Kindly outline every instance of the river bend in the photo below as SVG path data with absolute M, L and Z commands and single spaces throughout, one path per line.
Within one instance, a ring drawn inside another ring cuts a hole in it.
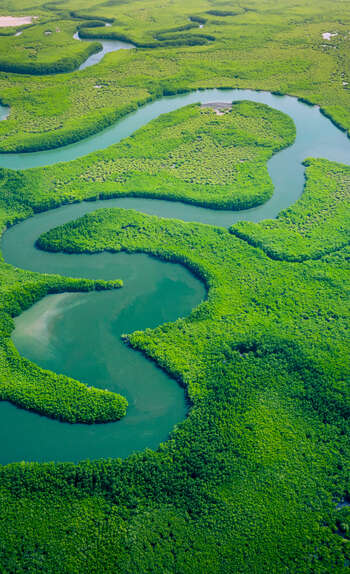
M 230 102 L 244 99 L 267 104 L 289 115 L 295 122 L 297 133 L 295 144 L 271 157 L 267 167 L 275 188 L 273 197 L 262 206 L 239 212 L 211 210 L 178 202 L 140 198 L 125 198 L 75 204 L 37 215 L 13 227 L 3 235 L 2 251 L 6 261 L 16 266 L 41 272 L 96 278 L 122 278 L 126 286 L 117 292 L 54 295 L 45 298 L 17 318 L 14 340 L 19 351 L 45 368 L 68 374 L 85 382 L 125 394 L 130 404 L 128 414 L 120 422 L 101 425 L 69 425 L 19 409 L 6 402 L 0 403 L 0 438 L 3 448 L 0 457 L 1 463 L 23 460 L 78 460 L 89 458 L 126 456 L 147 446 L 153 448 L 166 439 L 173 426 L 186 416 L 186 407 L 183 390 L 169 377 L 139 353 L 125 347 L 120 341 L 120 333 L 154 326 L 188 314 L 205 296 L 204 286 L 181 266 L 159 261 L 144 255 L 111 254 L 83 255 L 51 254 L 35 250 L 34 243 L 41 233 L 101 207 L 125 207 L 164 217 L 173 217 L 188 221 L 197 221 L 227 227 L 240 220 L 258 221 L 276 217 L 279 211 L 293 204 L 301 196 L 304 179 L 304 168 L 301 162 L 308 157 L 319 157 L 350 164 L 350 140 L 314 107 L 305 104 L 292 97 L 248 90 L 203 90 L 161 99 L 148 104 L 102 132 L 70 146 L 48 151 L 26 154 L 0 154 L 0 166 L 21 169 L 71 160 L 119 141 L 161 114 L 195 102 Z

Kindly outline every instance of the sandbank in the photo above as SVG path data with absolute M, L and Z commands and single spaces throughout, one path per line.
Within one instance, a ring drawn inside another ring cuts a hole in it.
M 0 27 L 15 27 L 28 24 L 31 24 L 33 20 L 32 16 L 17 17 L 9 16 L 0 16 Z

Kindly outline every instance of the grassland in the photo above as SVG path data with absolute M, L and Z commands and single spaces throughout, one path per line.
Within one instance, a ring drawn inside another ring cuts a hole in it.
M 79 199 L 95 199 L 131 195 L 164 198 L 222 209 L 242 209 L 264 203 L 273 194 L 273 186 L 267 171 L 266 162 L 275 153 L 293 143 L 295 136 L 295 126 L 289 117 L 264 105 L 260 105 L 249 102 L 239 102 L 234 105 L 232 110 L 218 117 L 213 110 L 194 105 L 163 115 L 135 133 L 132 137 L 108 148 L 74 161 L 48 167 L 16 172 L 9 170 L 1 170 L 4 188 L 12 190 L 12 208 L 19 218 L 24 208 L 23 197 L 23 187 L 31 207 L 39 210 Z M 8 217 L 9 201 L 5 198 L 5 205 Z M 18 203 L 14 201 L 19 192 Z
M 42 249 L 90 254 L 101 250 L 143 252 L 186 265 L 206 283 L 209 297 L 190 316 L 145 332 L 128 333 L 124 341 L 157 362 L 185 386 L 192 405 L 189 416 L 156 451 L 147 450 L 122 461 L 118 459 L 58 464 L 21 463 L 0 468 L 0 570 L 6 572 L 91 573 L 153 573 L 346 574 L 350 559 L 350 507 L 337 504 L 349 500 L 349 381 L 348 336 L 349 320 L 348 167 L 323 160 L 308 159 L 305 194 L 275 221 L 237 224 L 230 229 L 163 219 L 117 209 L 98 211 L 40 237 Z M 0 125 L 1 151 L 45 149 L 74 141 L 97 131 L 151 98 L 199 87 L 246 87 L 292 94 L 316 104 L 344 130 L 350 130 L 349 9 L 347 2 L 273 3 L 249 0 L 241 7 L 215 2 L 95 2 L 92 8 L 79 0 L 41 5 L 41 0 L 13 1 L 7 4 L 6 13 L 40 15 L 40 22 L 25 32 L 24 40 L 35 38 L 36 60 L 53 67 L 68 54 L 78 60 L 86 47 L 72 41 L 56 51 L 58 38 L 44 35 L 41 45 L 35 35 L 56 20 L 68 27 L 109 19 L 112 27 L 82 27 L 92 38 L 104 33 L 153 47 L 108 55 L 100 64 L 79 73 L 40 77 L 1 72 L 0 99 L 11 106 L 10 118 Z M 115 195 L 144 194 L 221 207 L 250 205 L 266 200 L 272 192 L 265 165 L 268 157 L 294 139 L 293 127 L 282 114 L 243 102 L 222 117 L 194 105 L 156 121 L 122 144 L 70 164 L 21 172 L 1 171 L 1 218 L 2 226 L 65 202 Z M 97 391 L 92 396 L 77 382 L 45 372 L 19 357 L 9 340 L 13 317 L 46 293 L 121 286 L 33 274 L 0 263 L 2 353 L 0 372 L 5 383 L 2 397 L 46 414 L 72 421 L 109 420 L 124 415 L 126 404 L 120 396 Z M 179 45 L 195 35 L 212 36 L 204 45 Z M 14 60 L 11 48 L 19 38 L 6 37 L 7 61 Z M 179 30 L 190 23 L 204 23 L 203 29 L 193 27 Z M 322 39 L 323 32 L 338 33 L 329 41 Z
M 73 39 L 73 35 L 76 29 L 76 22 L 55 20 L 36 25 L 25 29 L 19 37 L 0 37 L 0 70 L 4 72 L 13 72 L 27 74 L 52 74 L 74 70 L 92 54 L 103 48 L 98 42 L 83 43 Z
M 213 7 L 205 2 L 190 6 L 149 3 L 121 4 L 115 12 L 110 6 L 83 12 L 93 17 L 110 17 L 115 19 L 111 28 L 96 28 L 99 36 L 104 32 L 110 34 L 116 21 L 128 20 L 129 26 L 124 26 L 125 39 L 136 41 L 129 30 L 145 41 L 158 31 L 188 24 L 187 16 L 202 16 L 208 19 L 203 28 L 217 39 L 204 46 L 183 46 L 115 52 L 106 56 L 98 65 L 74 74 L 40 77 L 0 74 L 0 100 L 12 107 L 10 117 L 0 125 L 0 151 L 45 149 L 76 141 L 109 125 L 132 109 L 163 94 L 205 87 L 228 87 L 253 88 L 291 94 L 321 106 L 323 111 L 345 130 L 350 129 L 349 62 L 347 57 L 350 39 L 348 32 L 350 17 L 345 3 L 312 3 L 302 10 L 296 5 L 280 2 L 278 9 L 262 2 L 252 3 L 245 12 L 236 16 L 214 17 L 205 13 Z M 327 42 L 321 37 L 325 31 L 335 31 L 339 34 Z M 51 17 L 62 19 L 62 14 L 49 9 Z M 86 50 L 77 41 L 71 40 L 76 50 Z M 67 4 L 67 19 L 69 10 L 74 11 L 74 4 Z M 72 20 L 78 27 L 83 21 L 77 18 Z M 56 50 L 52 47 L 52 58 L 56 57 Z M 102 85 L 103 89 L 96 89 L 95 85 Z M 10 38 L 14 43 L 19 38 Z M 34 33 L 35 27 L 27 31 Z

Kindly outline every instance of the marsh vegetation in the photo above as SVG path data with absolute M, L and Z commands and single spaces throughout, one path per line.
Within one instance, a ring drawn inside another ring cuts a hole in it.
M 0 467 L 0 568 L 5 572 L 111 572 L 232 573 L 347 573 L 350 557 L 349 483 L 349 372 L 348 349 L 349 315 L 349 167 L 324 158 L 306 158 L 306 187 L 300 200 L 272 221 L 238 223 L 229 228 L 151 216 L 123 209 L 102 209 L 48 231 L 37 240 L 41 250 L 85 255 L 103 251 L 147 254 L 186 266 L 206 284 L 209 297 L 188 316 L 156 327 L 125 333 L 124 343 L 154 361 L 185 387 L 191 406 L 188 416 L 156 450 L 147 449 L 122 460 L 117 458 L 71 463 L 21 463 Z M 82 7 L 72 0 L 39 4 L 34 12 L 32 2 L 11 0 L 7 11 L 40 17 L 18 36 L 1 36 L 0 101 L 11 106 L 10 118 L 0 124 L 0 145 L 3 152 L 47 149 L 76 141 L 103 129 L 150 99 L 204 87 L 246 87 L 294 95 L 318 106 L 344 132 L 350 129 L 349 71 L 350 11 L 345 4 L 310 2 L 306 7 L 281 0 L 276 6 L 252 0 L 242 7 L 206 2 L 100 2 Z M 294 141 L 295 129 L 290 117 L 264 106 L 242 101 L 220 116 L 195 104 L 164 116 L 115 146 L 69 163 L 24 171 L 1 170 L 0 216 L 3 227 L 64 203 L 123 195 L 159 197 L 222 209 L 250 207 L 266 201 L 273 191 L 265 162 Z M 14 317 L 47 294 L 121 287 L 121 283 L 74 279 L 26 271 L 0 261 L 1 310 L 0 397 L 21 407 L 73 423 L 116 420 L 125 414 L 126 400 L 116 394 L 87 387 L 75 380 L 41 369 L 19 355 L 10 339 Z M 77 73 L 51 74 L 74 69 L 98 44 L 76 42 L 72 37 L 76 29 L 93 40 L 98 34 L 132 41 L 139 49 L 106 55 L 98 65 Z

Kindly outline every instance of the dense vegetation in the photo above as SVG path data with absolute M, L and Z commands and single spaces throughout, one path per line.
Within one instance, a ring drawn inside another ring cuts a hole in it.
M 97 52 L 102 48 L 98 42 L 82 43 L 73 39 L 73 35 L 76 29 L 76 22 L 55 20 L 25 29 L 21 35 L 16 37 L 0 37 L 0 71 L 33 74 L 52 74 L 74 70 L 93 53 Z
M 130 138 L 101 152 L 92 154 L 76 161 L 49 167 L 22 171 L 1 170 L 0 224 L 9 225 L 32 214 L 61 204 L 86 198 L 91 199 L 130 194 L 179 199 L 204 205 L 241 208 L 261 203 L 270 197 L 273 187 L 266 169 L 266 162 L 273 152 L 293 142 L 295 135 L 294 123 L 287 116 L 266 106 L 249 102 L 237 102 L 231 110 L 218 117 L 211 108 L 201 108 L 197 105 L 189 106 L 159 118 L 140 130 Z M 94 389 L 87 391 L 87 387 L 62 376 L 57 377 L 36 367 L 28 361 L 20 358 L 9 338 L 13 326 L 10 321 L 4 334 L 4 362 L 2 372 L 7 381 L 0 394 L 18 405 L 72 422 L 93 422 L 120 418 L 125 412 L 125 400 L 111 393 Z M 16 315 L 36 300 L 47 292 L 36 287 L 37 275 L 31 282 L 14 297 L 11 283 L 11 297 L 7 291 L 9 282 L 5 281 L 6 291 L 1 309 L 12 316 Z M 85 281 L 72 283 L 87 288 L 102 288 L 117 287 L 121 284 Z M 70 286 L 69 281 L 61 279 L 61 284 Z M 89 402 L 89 407 L 84 407 L 83 400 Z M 9 271 L 6 267 L 4 279 Z
M 135 46 L 141 48 L 177 47 L 182 46 L 198 46 L 208 44 L 208 42 L 215 40 L 215 36 L 196 32 L 189 33 L 188 30 L 198 29 L 199 24 L 193 21 L 185 25 L 166 30 L 160 30 L 153 35 L 154 39 L 147 41 L 142 41 L 133 37 L 132 41 Z M 126 34 L 119 29 L 109 27 L 105 29 L 101 30 L 100 26 L 92 26 L 89 21 L 88 25 L 82 25 L 79 35 L 82 38 L 94 40 L 95 39 L 110 39 L 115 40 L 130 41 L 130 36 Z
M 41 236 L 40 245 L 46 249 L 85 252 L 108 250 L 146 251 L 168 260 L 182 262 L 204 279 L 209 288 L 208 299 L 186 319 L 127 336 L 128 343 L 143 351 L 185 384 L 193 406 L 189 417 L 155 455 L 150 451 L 121 463 L 115 461 L 75 466 L 44 467 L 48 473 L 68 472 L 70 482 L 91 493 L 91 481 L 100 485 L 92 491 L 111 495 L 118 518 L 116 524 L 109 508 L 102 513 L 108 524 L 100 532 L 96 552 L 107 552 L 109 539 L 119 548 L 108 561 L 120 572 L 157 571 L 190 572 L 194 560 L 200 564 L 199 571 L 220 572 L 224 571 L 269 572 L 272 560 L 276 572 L 345 572 L 344 561 L 349 548 L 336 532 L 341 524 L 346 538 L 346 525 L 334 501 L 339 501 L 347 490 L 349 446 L 348 435 L 349 404 L 345 381 L 349 375 L 345 341 L 348 317 L 344 304 L 349 296 L 349 283 L 345 283 L 340 260 L 310 260 L 299 264 L 276 261 L 221 228 L 161 219 L 118 209 L 98 211 Z M 138 491 L 135 512 L 130 506 L 136 483 Z M 127 541 L 136 535 L 136 546 L 130 547 Z M 102 502 L 98 497 L 94 503 L 100 508 Z
M 122 283 L 118 280 L 110 282 L 81 279 L 69 279 L 57 276 L 43 276 L 39 274 L 22 271 L 3 264 L 0 270 L 1 280 L 0 286 L 1 298 L 0 323 L 1 338 L 0 353 L 0 399 L 9 400 L 17 405 L 51 417 L 73 423 L 77 422 L 88 423 L 105 422 L 119 419 L 126 414 L 127 401 L 121 396 L 111 392 L 91 387 L 62 375 L 58 375 L 42 369 L 19 355 L 10 338 L 13 327 L 12 317 L 17 315 L 47 294 L 68 291 L 83 291 L 120 288 Z
M 195 562 L 199 572 L 270 572 L 272 562 L 275 572 L 347 572 L 348 509 L 335 506 L 349 492 L 348 475 L 349 446 L 348 433 L 349 403 L 346 384 L 348 373 L 346 334 L 348 319 L 345 304 L 349 296 L 349 285 L 344 271 L 347 260 L 346 248 L 300 264 L 274 260 L 222 228 L 166 220 L 118 209 L 100 210 L 41 236 L 39 246 L 55 251 L 94 252 L 102 250 L 145 251 L 167 260 L 180 261 L 202 277 L 209 289 L 208 298 L 190 317 L 154 329 L 128 335 L 125 341 L 149 355 L 185 385 L 193 406 L 188 417 L 156 453 L 149 451 L 126 459 L 73 464 L 12 465 L 2 470 L 2 563 L 10 572 L 20 564 L 34 573 L 42 563 L 48 572 L 192 572 Z M 317 172 L 308 174 L 308 213 L 317 217 L 319 200 L 317 178 L 329 179 L 329 162 L 320 162 Z M 330 245 L 332 228 L 325 228 L 324 244 Z M 25 539 L 25 557 L 17 540 Z M 302 212 L 303 198 L 294 208 Z
M 248 241 L 253 245 L 261 247 L 271 258 L 292 261 L 300 261 L 311 258 L 316 259 L 327 253 L 338 250 L 349 244 L 350 232 L 350 167 L 323 160 L 307 160 L 306 181 L 304 192 L 300 200 L 288 209 L 280 213 L 276 220 L 266 220 L 259 225 L 248 222 L 240 222 L 231 228 L 232 233 Z
M 205 87 L 225 87 L 254 88 L 292 94 L 321 106 L 324 112 L 345 129 L 350 129 L 349 62 L 349 33 L 350 13 L 346 3 L 312 2 L 302 8 L 297 4 L 280 0 L 277 6 L 257 0 L 248 0 L 243 13 L 224 17 L 207 14 L 207 10 L 233 11 L 232 4 L 216 6 L 204 0 L 189 3 L 151 0 L 113 4 L 109 2 L 94 3 L 93 7 L 77 7 L 74 0 L 56 4 L 46 11 L 46 18 L 71 18 L 70 13 L 75 10 L 85 19 L 71 19 L 77 27 L 89 16 L 94 19 L 109 18 L 113 20 L 112 27 L 95 28 L 96 35 L 116 33 L 116 37 L 139 43 L 154 42 L 154 35 L 189 24 L 188 18 L 199 17 L 205 20 L 203 29 L 191 29 L 177 34 L 209 34 L 217 39 L 202 46 L 163 47 L 115 52 L 107 55 L 99 64 L 74 74 L 40 77 L 0 74 L 0 99 L 11 106 L 10 118 L 0 124 L 0 151 L 44 149 L 75 141 L 101 129 L 144 102 L 164 94 Z M 13 7 L 33 15 L 33 4 L 17 4 L 12 0 Z M 67 49 L 86 50 L 88 46 L 72 40 Z M 326 32 L 339 33 L 328 42 L 321 37 Z M 60 58 L 61 51 L 52 48 L 52 58 Z M 21 37 L 8 39 L 14 45 Z M 24 33 L 34 33 L 34 26 Z M 103 85 L 103 89 L 96 89 L 95 85 Z M 45 42 L 52 41 L 46 35 Z
M 273 153 L 291 144 L 295 137 L 295 128 L 291 118 L 265 105 L 248 102 L 237 102 L 231 110 L 218 117 L 212 109 L 192 105 L 162 116 L 136 132 L 133 136 L 104 150 L 71 162 L 20 172 L 4 170 L 0 173 L 7 181 L 5 188 L 12 188 L 11 202 L 20 194 L 19 209 L 23 209 L 23 188 L 27 189 L 26 196 L 40 210 L 61 202 L 87 198 L 94 199 L 126 195 L 160 197 L 223 209 L 242 209 L 264 203 L 273 194 L 273 186 L 267 171 L 266 163 Z
M 207 225 L 167 220 L 118 209 L 98 211 L 43 235 L 38 244 L 47 250 L 83 253 L 105 250 L 149 253 L 166 260 L 181 262 L 204 280 L 208 288 L 208 299 L 186 318 L 145 331 L 126 334 L 125 342 L 149 356 L 185 386 L 191 405 L 189 416 L 155 452 L 150 450 L 121 459 L 54 464 L 19 463 L 0 468 L 0 570 L 4 572 L 88 573 L 267 574 L 346 574 L 350 564 L 349 401 L 349 279 L 348 208 L 349 168 L 329 161 L 308 159 L 305 195 L 274 222 L 237 224 L 229 230 Z M 11 105 L 11 117 L 0 125 L 1 150 L 53 148 L 92 133 L 153 97 L 197 87 L 250 87 L 294 94 L 318 105 L 343 129 L 350 129 L 348 30 L 350 14 L 347 2 L 312 1 L 306 6 L 281 0 L 276 4 L 247 0 L 243 8 L 224 2 L 175 2 L 97 0 L 92 7 L 74 0 L 41 4 L 41 0 L 10 0 L 5 10 L 73 23 L 104 21 L 113 26 L 84 28 L 123 35 L 136 43 L 166 42 L 172 34 L 208 34 L 216 39 L 202 46 L 160 47 L 110 54 L 97 66 L 75 74 L 39 77 L 0 73 L 0 98 Z M 1 170 L 0 218 L 2 227 L 65 202 L 116 195 L 144 194 L 224 207 L 251 204 L 266 200 L 272 192 L 265 165 L 270 155 L 293 141 L 294 125 L 281 113 L 244 102 L 222 117 L 193 105 L 160 119 L 113 148 L 69 164 L 20 172 Z M 26 272 L 0 262 L 1 396 L 27 408 L 70 421 L 90 422 L 117 419 L 125 413 L 125 399 L 41 369 L 19 356 L 9 339 L 15 316 L 47 293 L 119 287 L 119 282 L 92 282 Z M 71 50 L 69 43 L 59 51 L 52 45 L 47 61 L 53 66 Z M 189 20 L 204 24 L 204 32 L 195 28 L 180 30 Z M 49 36 L 45 37 L 37 57 L 43 60 Z M 329 41 L 322 39 L 322 32 L 339 33 Z M 27 34 L 36 34 L 42 24 L 27 29 Z M 8 39 L 9 60 L 12 44 L 22 37 Z M 77 50 L 87 49 L 76 41 Z

